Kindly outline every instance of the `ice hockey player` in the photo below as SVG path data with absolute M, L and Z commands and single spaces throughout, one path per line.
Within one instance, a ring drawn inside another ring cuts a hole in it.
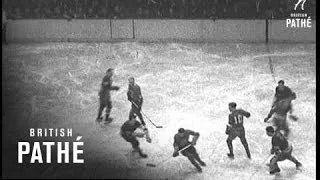
M 136 120 L 136 116 L 134 115 L 130 117 L 132 118 L 128 120 L 121 126 L 120 135 L 128 142 L 130 142 L 135 152 L 136 151 L 139 153 L 140 157 L 147 158 L 147 155 L 143 153 L 139 146 L 139 140 L 138 142 L 137 138 L 142 138 L 145 136 L 147 142 L 151 143 L 151 139 L 147 128 L 144 127 L 140 122 Z M 143 132 L 136 132 L 137 128 L 139 128 L 143 130 Z
M 281 161 L 288 159 L 296 164 L 296 169 L 299 170 L 302 166 L 302 165 L 297 159 L 292 156 L 292 152 L 293 148 L 289 141 L 284 136 L 281 132 L 277 131 L 276 132 L 272 126 L 268 126 L 267 128 L 266 126 L 266 134 L 271 137 L 272 137 L 272 142 L 271 140 L 272 146 L 270 153 L 275 155 L 270 159 L 269 170 L 270 174 L 274 174 L 281 171 L 278 165 L 278 162 Z
M 248 118 L 250 117 L 250 113 L 244 110 L 240 109 L 236 109 L 237 104 L 235 102 L 231 102 L 230 104 L 229 102 L 229 109 L 231 113 L 229 115 L 229 121 L 226 130 L 226 132 L 227 136 L 228 134 L 227 143 L 230 153 L 227 154 L 229 158 L 233 159 L 234 157 L 232 141 L 237 137 L 239 137 L 244 147 L 248 158 L 251 159 L 251 156 L 247 141 L 245 135 L 245 130 L 243 124 L 243 116 L 247 117 Z
M 101 122 L 103 118 L 100 116 L 102 116 L 102 112 L 105 108 L 106 110 L 106 116 L 105 121 L 108 122 L 112 121 L 112 118 L 109 118 L 112 107 L 112 105 L 110 93 L 111 90 L 116 90 L 116 91 L 120 89 L 118 86 L 112 86 L 113 81 L 112 77 L 114 73 L 114 69 L 110 68 L 106 71 L 106 74 L 103 79 L 101 85 L 101 87 L 99 93 L 99 99 L 100 103 L 98 113 L 98 115 L 96 119 L 96 122 Z
M 201 166 L 206 166 L 206 164 L 200 159 L 199 155 L 196 150 L 194 146 L 195 146 L 198 139 L 200 135 L 198 132 L 196 132 L 189 130 L 181 128 L 179 128 L 178 132 L 174 137 L 174 142 L 173 144 L 174 148 L 173 157 L 175 157 L 179 155 L 179 151 L 189 145 L 192 145 L 187 148 L 181 151 L 181 153 L 182 155 L 187 157 L 192 164 L 197 168 L 198 172 L 202 172 L 202 168 L 200 167 L 196 161 L 198 161 Z M 193 136 L 192 141 L 193 142 L 189 142 L 189 136 L 191 135 Z
M 287 119 L 287 112 L 292 113 L 292 106 L 291 101 L 295 99 L 296 98 L 296 94 L 289 88 L 285 86 L 283 80 L 281 80 L 277 83 L 279 84 L 277 88 L 276 87 L 276 92 L 272 107 L 268 115 L 264 120 L 264 122 L 266 122 L 271 118 L 273 122 L 273 124 L 276 128 L 276 131 L 284 130 L 284 137 L 288 137 L 290 130 L 288 126 Z M 290 115 L 291 119 L 296 121 L 297 117 Z
M 293 119 L 293 120 L 297 120 L 297 117 L 293 115 L 292 116 L 293 108 L 292 110 L 292 105 L 291 101 L 295 99 L 296 99 L 296 95 L 289 87 L 284 85 L 285 84 L 284 80 L 279 80 L 278 83 L 278 85 L 275 90 L 275 93 L 272 105 L 272 107 L 276 105 L 279 102 L 285 100 L 285 101 L 289 101 L 288 104 L 289 104 L 288 111 L 290 115 L 289 117 Z
M 131 119 L 131 118 L 134 114 L 138 116 L 143 126 L 144 125 L 145 127 L 145 123 L 143 117 L 141 113 L 142 103 L 143 105 L 143 99 L 140 87 L 139 85 L 135 83 L 135 81 L 134 77 L 130 77 L 128 80 L 129 84 L 127 93 L 127 97 L 128 99 L 131 103 L 132 104 L 131 109 L 129 115 L 129 119 Z

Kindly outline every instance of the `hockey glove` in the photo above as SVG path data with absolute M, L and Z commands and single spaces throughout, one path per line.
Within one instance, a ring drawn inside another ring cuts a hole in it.
M 264 122 L 267 122 L 269 118 L 267 116 L 264 120 Z
M 145 126 L 143 130 L 146 136 L 146 141 L 149 143 L 151 143 L 152 139 L 151 139 L 147 128 Z

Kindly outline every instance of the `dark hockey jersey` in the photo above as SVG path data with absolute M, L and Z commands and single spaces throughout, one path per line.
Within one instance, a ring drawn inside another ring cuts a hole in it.
M 230 114 L 229 115 L 229 124 L 233 127 L 243 127 L 243 116 L 248 117 L 246 118 L 250 117 L 250 113 L 241 109 L 237 109 Z

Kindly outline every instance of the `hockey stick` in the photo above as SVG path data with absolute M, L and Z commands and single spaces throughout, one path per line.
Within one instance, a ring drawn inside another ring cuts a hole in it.
M 186 146 L 178 151 L 178 153 L 190 147 L 192 145 L 190 144 Z M 164 160 L 159 163 L 161 165 L 172 158 L 173 157 L 170 157 Z M 147 163 L 146 166 L 151 167 L 156 167 L 156 165 L 151 163 Z
M 143 113 L 140 109 L 140 111 L 152 124 L 157 128 L 163 128 L 163 126 L 158 126 L 152 122 L 152 120 L 147 116 L 145 115 L 147 114 Z M 138 106 L 135 102 L 131 101 L 134 105 L 138 108 Z

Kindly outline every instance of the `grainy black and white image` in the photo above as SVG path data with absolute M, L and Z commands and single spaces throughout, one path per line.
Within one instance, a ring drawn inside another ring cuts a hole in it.
M 109 179 L 230 180 L 312 180 L 316 178 L 316 0 L 116 0 L 2 0 L 2 178 L 7 179 L 17 178 L 22 179 L 37 178 L 52 179 Z

